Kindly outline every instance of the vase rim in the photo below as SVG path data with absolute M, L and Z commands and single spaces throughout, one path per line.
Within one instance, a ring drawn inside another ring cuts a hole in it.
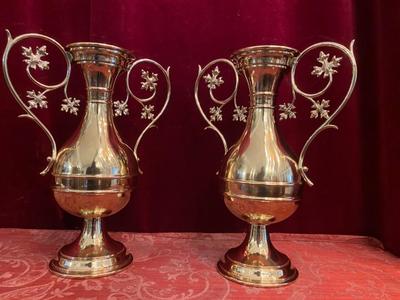
M 290 47 L 279 45 L 254 45 L 256 46 L 251 46 L 242 48 L 235 51 L 234 52 L 231 56 L 232 58 L 235 57 L 240 57 L 245 56 L 251 54 L 261 53 L 280 52 L 289 54 L 293 56 L 296 56 L 299 52 L 297 49 Z
M 109 44 L 96 42 L 75 42 L 67 45 L 66 48 L 69 50 L 73 48 L 82 48 L 97 49 L 102 50 L 100 49 L 115 51 L 129 56 L 134 57 L 134 56 L 131 51 L 121 47 Z
M 91 42 L 77 42 L 66 45 L 66 50 L 72 54 L 73 60 L 74 62 L 79 64 L 92 63 L 107 65 L 116 67 L 120 67 L 125 70 L 129 69 L 129 67 L 135 59 L 135 57 L 130 51 L 120 47 L 108 44 L 103 43 Z

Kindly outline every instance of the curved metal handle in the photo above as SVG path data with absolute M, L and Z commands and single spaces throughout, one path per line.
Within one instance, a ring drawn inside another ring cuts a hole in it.
M 329 128 L 338 129 L 338 126 L 331 123 L 334 119 L 344 107 L 349 99 L 354 89 L 357 77 L 357 67 L 353 51 L 354 39 L 348 48 L 340 44 L 332 42 L 321 42 L 310 46 L 300 53 L 300 55 L 295 59 L 291 73 L 291 80 L 293 91 L 293 99 L 288 111 L 288 106 L 282 105 L 279 108 L 285 112 L 280 116 L 285 119 L 291 116 L 285 113 L 290 113 L 292 108 L 295 108 L 294 104 L 296 92 L 312 102 L 310 118 L 318 118 L 318 117 L 326 119 L 311 135 L 306 142 L 303 147 L 299 157 L 298 168 L 301 175 L 306 183 L 311 186 L 313 185 L 312 181 L 307 177 L 306 173 L 309 169 L 304 164 L 304 158 L 310 144 L 321 132 Z M 326 108 L 330 107 L 329 100 L 322 99 L 321 101 L 315 100 L 315 98 L 322 96 L 332 84 L 333 80 L 333 74 L 337 73 L 336 68 L 340 66 L 341 57 L 334 56 L 329 60 L 331 54 L 326 54 L 321 50 L 317 61 L 322 65 L 318 66 L 314 66 L 311 74 L 318 77 L 323 76 L 324 78 L 328 77 L 328 81 L 323 89 L 315 93 L 307 93 L 301 90 L 297 85 L 295 80 L 296 68 L 301 58 L 310 51 L 320 47 L 329 47 L 338 49 L 347 56 L 352 66 L 352 78 L 346 94 L 342 101 L 335 111 L 329 116 L 329 112 Z
M 137 150 L 144 135 L 148 130 L 157 126 L 154 125 L 164 112 L 169 102 L 171 93 L 171 85 L 169 72 L 170 68 L 164 69 L 160 64 L 153 60 L 145 58 L 134 61 L 130 66 L 126 76 L 126 83 L 127 95 L 125 101 L 114 101 L 114 116 L 120 116 L 130 114 L 127 105 L 130 96 L 142 106 L 141 117 L 143 119 L 149 119 L 151 121 L 143 130 L 139 136 L 132 151 L 138 163 L 140 159 L 137 153 Z M 134 67 L 142 63 L 149 63 L 154 65 L 159 69 L 160 69 L 164 76 L 167 84 L 167 95 L 164 104 L 159 113 L 155 116 L 154 109 L 154 105 L 148 105 L 146 104 L 155 98 L 157 91 L 158 74 L 143 70 L 141 70 L 141 76 L 144 80 L 141 84 L 141 89 L 152 92 L 150 96 L 146 98 L 140 98 L 133 93 L 129 85 L 130 74 Z M 139 171 L 142 175 L 143 173 L 139 165 Z
M 218 135 L 223 144 L 225 155 L 228 150 L 226 139 L 221 132 L 211 121 L 222 121 L 222 108 L 233 99 L 235 108 L 233 117 L 235 121 L 242 121 L 246 122 L 246 118 L 247 108 L 238 106 L 236 100 L 239 79 L 238 78 L 238 73 L 233 63 L 227 59 L 222 58 L 211 61 L 203 68 L 199 65 L 198 75 L 195 83 L 194 94 L 197 106 L 202 116 L 208 125 L 208 126 L 203 129 L 213 129 Z M 212 91 L 224 83 L 224 82 L 221 76 L 219 76 L 220 72 L 218 66 L 213 69 L 210 74 L 204 75 L 205 71 L 213 65 L 217 64 L 219 62 L 228 64 L 233 69 L 235 77 L 235 84 L 233 92 L 226 98 L 222 100 L 216 99 Z M 214 103 L 218 104 L 218 106 L 214 106 L 210 108 L 210 120 L 206 115 L 200 104 L 198 93 L 200 78 L 202 78 L 206 81 L 210 97 Z
M 47 157 L 48 163 L 46 167 L 40 174 L 45 175 L 51 168 L 55 161 L 57 153 L 57 147 L 54 138 L 48 129 L 38 118 L 32 111 L 32 108 L 47 108 L 46 93 L 64 86 L 64 92 L 66 96 L 66 100 L 71 99 L 66 95 L 67 85 L 70 77 L 71 65 L 70 58 L 62 45 L 55 40 L 47 36 L 35 33 L 31 33 L 20 35 L 15 38 L 12 37 L 10 32 L 6 30 L 8 40 L 2 59 L 2 64 L 5 81 L 11 93 L 17 102 L 26 113 L 17 116 L 21 118 L 27 118 L 35 122 L 45 133 L 51 143 L 52 151 L 51 156 Z M 29 78 L 36 86 L 40 87 L 44 91 L 27 91 L 28 102 L 29 106 L 23 101 L 15 89 L 10 79 L 8 69 L 8 56 L 10 51 L 14 45 L 21 41 L 30 38 L 36 38 L 44 40 L 54 45 L 60 50 L 64 57 L 67 65 L 67 70 L 65 78 L 60 83 L 52 85 L 47 85 L 40 82 L 31 75 L 30 69 L 38 69 L 45 70 L 49 69 L 49 62 L 41 59 L 42 57 L 47 55 L 46 46 L 36 47 L 35 53 L 31 47 L 22 47 L 22 55 L 25 56 L 24 62 L 27 64 L 26 71 Z M 77 109 L 73 112 L 76 114 Z

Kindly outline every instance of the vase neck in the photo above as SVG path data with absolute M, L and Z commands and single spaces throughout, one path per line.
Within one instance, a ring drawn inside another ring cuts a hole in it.
M 85 80 L 87 92 L 87 99 L 85 115 L 82 121 L 81 127 L 79 131 L 80 139 L 92 139 L 95 146 L 95 143 L 99 148 L 102 144 L 106 148 L 111 144 L 119 144 L 119 139 L 118 134 L 114 124 L 112 104 L 112 95 L 115 82 L 120 72 L 122 71 L 120 67 L 96 62 L 89 61 L 80 63 Z
M 85 80 L 87 92 L 87 99 L 88 103 L 94 102 L 99 103 L 106 103 L 111 102 L 114 85 L 117 78 L 121 70 L 120 68 L 104 65 L 89 63 L 81 64 L 81 65 Z
M 278 138 L 275 125 L 274 110 L 274 103 L 276 91 L 280 82 L 285 69 L 268 66 L 263 67 L 249 67 L 242 70 L 248 84 L 250 101 L 248 119 L 246 127 L 246 132 L 253 133 L 260 131 L 260 135 L 264 136 L 269 143 L 277 143 Z
M 89 63 L 82 63 L 81 66 L 85 80 L 87 92 L 87 100 L 86 111 L 84 119 L 83 127 L 85 130 L 98 131 L 98 135 L 108 135 L 110 126 L 114 127 L 113 122 L 112 95 L 115 82 L 121 70 L 120 68 L 103 64 Z
M 243 73 L 248 84 L 250 95 L 250 107 L 260 107 L 273 108 L 274 102 L 274 97 L 284 72 L 291 67 L 292 63 L 298 52 L 292 48 L 281 46 L 267 45 L 244 48 L 237 51 L 231 57 L 239 72 Z
M 104 103 L 111 102 L 112 93 L 115 82 L 120 72 L 128 69 L 134 59 L 134 57 L 129 51 L 112 45 L 90 42 L 80 42 L 71 44 L 66 47 L 72 58 L 73 62 L 81 65 L 86 84 L 87 92 L 87 98 L 88 102 L 93 102 Z
M 276 67 L 271 67 L 249 67 L 244 69 L 243 72 L 244 75 L 248 84 L 250 100 L 250 107 L 259 108 L 273 108 L 276 91 L 278 87 L 281 80 L 284 69 Z

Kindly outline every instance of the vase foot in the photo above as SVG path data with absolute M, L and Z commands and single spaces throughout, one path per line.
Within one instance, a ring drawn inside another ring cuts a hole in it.
M 286 263 L 286 264 L 278 266 L 260 266 L 240 263 L 229 258 L 229 253 L 227 253 L 224 258 L 217 263 L 217 270 L 221 275 L 230 280 L 241 284 L 259 287 L 277 287 L 289 284 L 296 280 L 298 276 L 298 271 L 292 267 L 289 258 Z
M 239 247 L 230 249 L 221 260 L 217 263 L 217 270 L 221 275 L 230 280 L 241 284 L 259 287 L 280 287 L 292 283 L 298 277 L 298 273 L 297 269 L 293 268 L 288 257 L 274 248 L 270 240 L 267 232 L 265 226 L 257 225 L 252 225 L 251 229 L 245 240 Z
M 51 272 L 59 276 L 71 278 L 82 278 L 80 279 L 108 276 L 121 271 L 128 267 L 132 261 L 132 255 L 126 253 L 126 247 L 120 242 L 113 240 L 103 229 L 101 225 L 101 218 L 97 219 L 85 219 L 85 225 L 79 237 L 72 243 L 61 248 L 56 259 L 51 260 L 49 267 Z
M 71 278 L 88 278 L 101 277 L 111 275 L 121 271 L 130 265 L 133 259 L 131 254 L 127 254 L 125 249 L 118 253 L 112 254 L 108 256 L 94 257 L 70 257 L 64 254 L 61 249 L 58 254 L 58 258 L 51 260 L 49 267 L 51 272 L 59 276 Z

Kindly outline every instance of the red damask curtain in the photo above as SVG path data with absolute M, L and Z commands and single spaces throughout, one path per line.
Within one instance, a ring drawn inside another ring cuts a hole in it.
M 171 102 L 159 124 L 145 138 L 140 150 L 143 174 L 128 206 L 108 220 L 110 229 L 129 231 L 240 231 L 244 225 L 227 211 L 219 193 L 215 174 L 224 153 L 216 135 L 203 129 L 205 125 L 195 106 L 193 90 L 198 64 L 204 65 L 214 58 L 227 57 L 238 48 L 260 44 L 278 44 L 303 49 L 314 42 L 333 41 L 347 45 L 356 38 L 355 51 L 359 69 L 359 77 L 355 91 L 347 106 L 335 121 L 341 130 L 324 132 L 310 149 L 306 159 L 315 187 L 305 187 L 301 207 L 291 218 L 273 227 L 273 231 L 372 235 L 380 239 L 388 250 L 400 255 L 400 247 L 398 214 L 400 210 L 397 183 L 400 168 L 399 149 L 399 105 L 400 85 L 398 73 L 399 61 L 400 4 L 396 1 L 311 1 L 279 0 L 187 1 L 181 0 L 127 1 L 27 1 L 15 0 L 3 2 L 0 14 L 0 29 L 9 29 L 14 36 L 29 32 L 37 32 L 51 36 L 64 45 L 79 41 L 94 41 L 114 44 L 131 50 L 139 57 L 153 58 L 165 66 L 171 66 L 172 94 Z M 0 110 L 1 172 L 0 227 L 76 228 L 79 221 L 63 212 L 55 203 L 51 190 L 52 176 L 41 177 L 38 173 L 44 166 L 50 147 L 43 133 L 30 121 L 15 118 L 21 111 L 1 79 L 0 84 L 1 106 Z M 71 117 L 59 111 L 62 91 L 49 95 L 49 110 L 37 113 L 53 133 L 60 147 L 78 126 L 80 117 Z M 300 109 L 298 119 L 280 125 L 283 137 L 296 154 L 318 123 L 308 120 L 308 103 L 302 99 L 297 102 Z M 132 145 L 144 124 L 133 107 L 130 116 L 115 120 L 123 140 Z M 14 55 L 12 77 L 16 86 L 22 93 L 31 87 L 20 64 L 17 51 Z M 83 79 L 78 68 L 73 68 L 70 93 L 84 99 Z M 243 126 L 226 121 L 222 126 L 231 144 L 240 136 Z M 51 81 L 62 77 L 63 62 L 55 62 L 49 74 L 40 79 Z M 347 83 L 339 78 L 330 96 L 340 99 Z M 278 101 L 290 98 L 288 79 L 282 85 Z M 240 84 L 239 98 L 245 103 L 247 95 L 245 83 Z M 124 97 L 122 82 L 116 86 L 115 97 Z M 3 50 L 6 43 L 5 31 L 0 41 Z M 32 41 L 29 45 L 35 46 L 42 42 Z M 350 71 L 344 64 L 343 73 Z

